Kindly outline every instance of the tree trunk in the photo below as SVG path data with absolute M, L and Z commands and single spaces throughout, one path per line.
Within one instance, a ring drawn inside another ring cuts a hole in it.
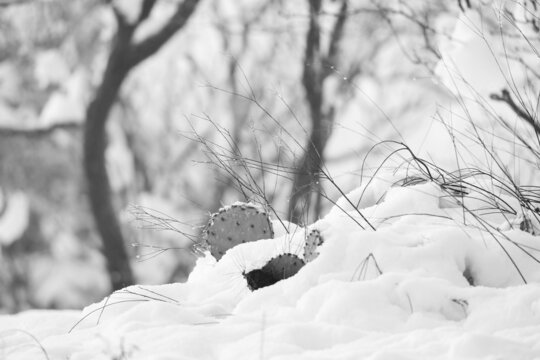
M 134 278 L 125 246 L 120 225 L 117 219 L 112 197 L 112 192 L 106 168 L 105 156 L 106 146 L 106 124 L 110 111 L 118 96 L 121 86 L 131 69 L 155 53 L 179 30 L 185 25 L 195 10 L 199 0 L 185 0 L 177 5 L 176 10 L 167 22 L 156 32 L 136 44 L 132 43 L 133 35 L 138 27 L 149 17 L 157 0 L 143 0 L 138 20 L 133 24 L 128 23 L 123 14 L 113 7 L 117 20 L 118 30 L 101 84 L 87 110 L 86 116 L 84 140 L 84 165 L 86 173 L 90 203 L 97 227 L 103 241 L 103 252 L 106 259 L 111 283 L 113 290 L 117 290 L 134 283 Z
M 321 9 L 321 0 L 309 0 L 310 12 L 310 23 L 307 35 L 303 76 L 302 80 L 309 108 L 312 126 L 310 135 L 293 182 L 293 189 L 289 203 L 289 220 L 300 225 L 305 220 L 310 221 L 308 212 L 311 208 L 312 198 L 318 187 L 319 172 L 322 165 L 322 155 L 329 136 L 329 131 L 326 125 L 325 117 L 322 110 L 323 94 L 322 88 L 325 75 L 323 67 L 320 46 L 320 34 L 319 13 Z M 320 214 L 314 214 L 311 218 L 316 218 Z M 306 219 L 301 219 L 304 213 Z
M 117 219 L 112 199 L 112 192 L 106 168 L 105 156 L 106 146 L 106 122 L 111 109 L 118 95 L 120 88 L 130 69 L 127 59 L 129 40 L 119 36 L 115 43 L 101 84 L 94 99 L 89 105 L 86 116 L 84 140 L 84 163 L 87 179 L 90 203 L 97 227 L 103 241 L 103 248 L 111 283 L 113 290 L 117 290 L 134 283 L 134 278 L 131 269 L 120 226 Z
M 306 47 L 304 61 L 303 83 L 310 114 L 312 127 L 306 147 L 293 182 L 293 188 L 289 204 L 289 220 L 298 224 L 302 224 L 303 220 L 308 221 L 316 220 L 320 216 L 321 210 L 321 192 L 320 175 L 323 165 L 323 153 L 331 134 L 334 117 L 334 107 L 323 108 L 324 99 L 323 88 L 325 79 L 331 74 L 331 70 L 336 64 L 339 53 L 339 46 L 347 16 L 348 0 L 342 0 L 339 14 L 334 24 L 326 53 L 322 54 L 320 37 L 321 27 L 319 18 L 322 6 L 322 0 L 308 0 L 310 17 L 306 41 Z M 314 207 L 311 203 L 315 200 Z

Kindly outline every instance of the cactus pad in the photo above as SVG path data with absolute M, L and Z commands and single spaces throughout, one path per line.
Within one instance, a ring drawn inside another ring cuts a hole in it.
M 227 250 L 239 244 L 269 238 L 273 238 L 274 235 L 271 222 L 267 213 L 254 205 L 246 204 L 238 204 L 220 209 L 218 213 L 213 214 L 204 232 L 204 240 L 212 255 L 218 260 L 224 255 Z
M 286 279 L 296 274 L 305 264 L 304 260 L 293 254 L 283 254 L 269 260 L 269 262 L 260 269 L 256 269 L 243 274 L 243 275 L 247 282 L 248 288 L 253 291 L 264 287 L 272 285 L 281 280 Z
M 313 260 L 320 254 L 317 251 L 317 247 L 323 244 L 324 241 L 318 230 L 314 229 L 309 234 L 306 238 L 305 242 L 304 253 L 304 259 L 307 263 Z

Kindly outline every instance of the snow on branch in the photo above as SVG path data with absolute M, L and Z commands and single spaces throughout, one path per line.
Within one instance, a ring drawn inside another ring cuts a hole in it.
M 16 135 L 28 137 L 37 137 L 49 135 L 58 130 L 77 130 L 81 128 L 83 124 L 73 121 L 75 122 L 62 122 L 53 124 L 49 126 L 43 127 L 36 127 L 32 128 L 30 127 L 18 127 L 0 126 L 0 135 L 3 136 L 16 136 Z

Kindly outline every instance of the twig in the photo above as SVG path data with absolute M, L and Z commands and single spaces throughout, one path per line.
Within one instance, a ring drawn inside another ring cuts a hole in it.
M 540 126 L 531 114 L 525 109 L 524 109 L 515 103 L 507 89 L 503 89 L 500 94 L 491 94 L 490 97 L 492 100 L 499 101 L 506 103 L 519 117 L 527 122 L 531 126 L 532 126 L 536 134 L 540 136 Z

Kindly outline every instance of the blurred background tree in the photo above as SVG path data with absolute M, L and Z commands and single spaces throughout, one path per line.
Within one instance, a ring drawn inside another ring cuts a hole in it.
M 130 3 L 130 7 L 138 6 L 134 14 L 129 13 L 113 2 L 111 6 L 116 18 L 117 28 L 101 83 L 89 105 L 86 113 L 84 141 L 84 163 L 91 207 L 103 244 L 103 253 L 107 262 L 107 266 L 113 290 L 117 290 L 135 283 L 121 228 L 117 220 L 117 210 L 113 204 L 110 184 L 105 161 L 105 154 L 107 146 L 106 131 L 106 125 L 110 112 L 118 97 L 121 87 L 129 73 L 140 63 L 157 52 L 177 31 L 184 27 L 198 4 L 198 0 L 185 0 L 178 4 L 170 18 L 156 31 L 139 40 L 134 38 L 138 29 L 145 26 L 145 22 L 150 17 L 157 0 L 145 0 L 136 4 Z
M 370 149 L 381 140 L 392 139 L 414 143 L 415 150 L 428 152 L 440 146 L 430 134 L 437 102 L 455 101 L 454 96 L 432 80 L 442 56 L 437 44 L 450 37 L 458 15 L 470 10 L 466 2 L 434 2 L 394 0 L 310 0 L 290 2 L 279 0 L 199 0 L 99 0 L 47 1 L 0 1 L 0 185 L 3 195 L 0 202 L 0 309 L 13 312 L 28 307 L 79 307 L 101 298 L 110 291 L 132 283 L 151 284 L 185 280 L 196 259 L 188 251 L 210 212 L 237 200 L 258 202 L 270 208 L 275 217 L 305 224 L 322 217 L 341 192 L 357 187 L 386 155 L 380 148 Z M 373 162 L 363 164 L 362 159 L 369 152 Z
M 235 200 L 257 201 L 273 208 L 276 216 L 302 223 L 318 218 L 330 204 L 326 199 L 337 194 L 318 174 L 321 167 L 330 167 L 333 174 L 353 173 L 360 166 L 354 156 L 366 151 L 375 140 L 349 143 L 348 148 L 332 143 L 330 134 L 352 128 L 352 132 L 380 126 L 380 114 L 358 122 L 372 105 L 357 108 L 358 94 L 353 81 L 360 75 L 364 81 L 395 77 L 377 64 L 380 51 L 396 51 L 395 35 L 372 14 L 384 14 L 378 7 L 359 8 L 364 2 L 334 1 L 308 1 L 291 4 L 280 1 L 219 2 L 191 1 L 112 1 L 82 0 L 66 3 L 59 1 L 11 2 L 1 8 L 0 67 L 0 148 L 1 184 L 8 200 L 15 195 L 28 199 L 26 235 L 5 242 L 2 253 L 12 278 L 3 280 L 2 287 L 17 286 L 24 299 L 4 301 L 3 306 L 10 311 L 26 307 L 52 307 L 81 306 L 127 284 L 182 281 L 195 261 L 188 251 L 159 251 L 168 248 L 188 248 L 208 212 Z M 160 212 L 183 222 L 173 224 L 178 232 L 164 233 L 139 228 L 138 224 L 156 226 L 151 218 Z M 226 166 L 204 166 L 212 152 L 229 160 Z M 352 176 L 336 178 L 344 188 L 353 186 Z M 412 39 L 419 35 L 404 24 Z M 328 149 L 332 154 L 328 162 L 322 161 Z M 130 211 L 129 204 L 141 205 L 136 211 Z M 94 214 L 97 231 L 89 213 Z M 189 141 L 197 133 L 199 141 Z M 157 252 L 161 256 L 146 261 Z

